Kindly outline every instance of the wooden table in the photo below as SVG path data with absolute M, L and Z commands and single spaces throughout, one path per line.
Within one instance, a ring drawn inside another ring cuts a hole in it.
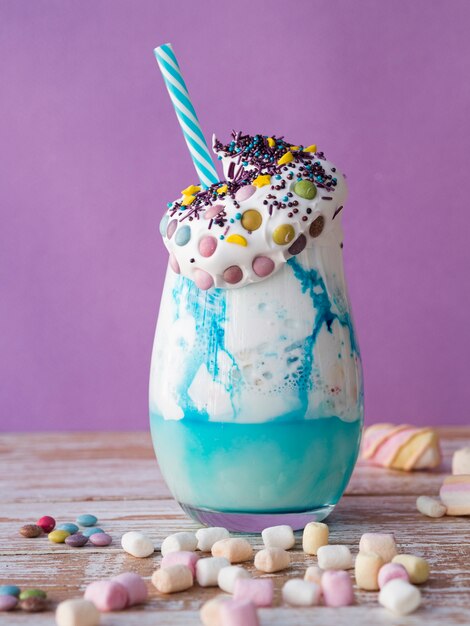
M 198 526 L 185 516 L 172 499 L 159 473 L 148 432 L 79 434 L 3 435 L 0 439 L 0 584 L 8 583 L 47 590 L 53 609 L 60 600 L 80 596 L 88 582 L 132 570 L 149 579 L 160 560 L 159 552 L 146 559 L 134 559 L 120 549 L 120 536 L 127 530 L 143 530 L 159 544 L 171 532 L 194 529 Z M 331 542 L 347 544 L 355 555 L 361 534 L 367 531 L 394 532 L 401 550 L 423 556 L 430 562 L 432 574 L 428 583 L 422 586 L 423 606 L 415 613 L 404 618 L 395 617 L 377 604 L 377 593 L 356 591 L 356 606 L 338 609 L 319 607 L 297 609 L 281 606 L 280 589 L 287 577 L 302 576 L 306 566 L 315 563 L 315 558 L 304 555 L 298 548 L 293 552 L 293 567 L 286 573 L 275 575 L 275 608 L 260 610 L 261 625 L 286 626 L 309 624 L 326 626 L 435 625 L 470 624 L 470 518 L 427 519 L 415 509 L 416 495 L 436 495 L 444 475 L 450 473 L 451 452 L 464 445 L 470 445 L 470 429 L 442 429 L 442 446 L 445 458 L 441 471 L 408 474 L 358 466 L 345 496 L 329 519 Z M 107 625 L 146 626 L 199 624 L 198 610 L 203 602 L 217 594 L 219 590 L 197 588 L 165 598 L 150 585 L 150 601 L 144 606 L 123 612 L 104 615 L 101 623 Z M 114 543 L 108 548 L 85 547 L 81 549 L 50 543 L 47 538 L 25 539 L 18 534 L 19 528 L 48 513 L 60 522 L 73 521 L 79 513 L 95 513 L 101 526 L 113 535 Z M 29 615 L 16 611 L 0 615 L 0 625 L 27 623 L 39 626 L 54 624 L 53 612 Z M 260 537 L 252 536 L 254 548 L 261 548 Z

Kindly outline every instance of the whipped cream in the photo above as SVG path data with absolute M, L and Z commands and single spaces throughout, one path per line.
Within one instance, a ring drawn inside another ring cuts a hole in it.
M 348 194 L 344 177 L 316 146 L 291 145 L 279 137 L 251 136 L 233 132 L 233 140 L 225 146 L 214 137 L 213 148 L 222 164 L 227 180 L 217 183 L 205 190 L 197 185 L 189 185 L 178 200 L 169 204 L 160 224 L 160 231 L 170 255 L 170 268 L 194 281 L 199 288 L 205 290 L 213 287 L 232 289 L 258 282 L 275 273 L 290 259 L 308 248 L 333 244 L 340 245 L 342 240 L 341 210 Z

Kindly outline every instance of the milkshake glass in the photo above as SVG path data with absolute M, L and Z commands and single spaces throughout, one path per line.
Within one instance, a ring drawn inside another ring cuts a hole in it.
M 222 160 L 226 179 L 206 190 L 190 185 L 179 200 L 170 204 L 160 228 L 170 256 L 155 335 L 150 380 L 150 416 L 153 441 L 161 471 L 176 500 L 189 515 L 204 524 L 223 526 L 232 530 L 257 532 L 270 525 L 287 523 L 297 530 L 310 521 L 323 519 L 331 512 L 347 485 L 358 454 L 363 418 L 363 394 L 360 358 L 343 271 L 341 213 L 346 194 L 345 179 L 315 146 L 295 146 L 275 137 L 234 133 L 232 141 L 225 146 L 215 140 L 215 151 Z

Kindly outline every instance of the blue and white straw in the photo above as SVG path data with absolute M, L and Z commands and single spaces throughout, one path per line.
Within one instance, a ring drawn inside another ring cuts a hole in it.
M 203 134 L 195 111 L 190 99 L 188 91 L 177 60 L 172 48 L 171 44 L 164 44 L 154 49 L 154 53 L 171 99 L 186 142 L 202 186 L 206 188 L 215 183 L 219 180 L 210 152 Z

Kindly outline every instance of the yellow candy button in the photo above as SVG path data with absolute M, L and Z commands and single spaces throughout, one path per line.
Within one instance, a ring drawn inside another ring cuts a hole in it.
M 288 151 L 277 161 L 278 165 L 283 165 L 293 161 L 294 158 L 291 152 L 289 151 Z
M 273 232 L 272 237 L 275 243 L 279 245 L 285 245 L 289 243 L 293 239 L 295 235 L 295 231 L 292 225 L 288 224 L 284 224 L 277 227 Z
M 239 245 L 246 247 L 247 245 L 247 240 L 243 236 L 236 234 L 234 234 L 227 237 L 226 240 L 229 243 L 231 243 Z
M 244 212 L 241 219 L 241 223 L 244 228 L 249 231 L 254 231 L 258 229 L 261 225 L 262 221 L 262 216 L 258 211 L 253 209 L 249 209 Z

